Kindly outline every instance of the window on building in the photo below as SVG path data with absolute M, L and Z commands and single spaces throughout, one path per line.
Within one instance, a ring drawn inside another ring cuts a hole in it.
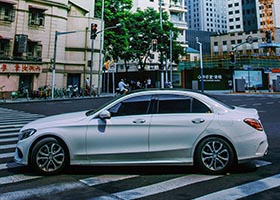
M 0 21 L 11 22 L 15 21 L 14 20 L 15 12 L 13 4 L 6 2 L 0 2 Z
M 41 61 L 42 55 L 42 44 L 41 46 L 40 42 L 32 41 L 28 41 L 27 46 L 27 60 Z
M 9 58 L 10 54 L 10 40 L 8 39 L 0 39 L 0 57 L 1 61 L 2 59 L 6 59 L 5 60 Z
M 227 45 L 227 41 L 223 41 L 223 45 Z
M 45 9 L 38 8 L 34 7 L 29 7 L 29 26 L 31 26 L 44 27 L 45 23 Z
M 16 36 L 15 34 L 15 39 L 13 51 L 13 55 L 15 60 L 22 60 L 23 58 L 23 53 L 26 53 L 27 47 L 28 36 L 23 34 L 17 34 Z

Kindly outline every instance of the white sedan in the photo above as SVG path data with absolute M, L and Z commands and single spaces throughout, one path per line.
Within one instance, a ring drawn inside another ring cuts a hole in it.
M 31 166 L 38 172 L 45 175 L 57 174 L 67 165 L 149 165 L 167 165 L 171 164 L 188 165 L 197 165 L 204 173 L 213 174 L 219 174 L 227 172 L 233 165 L 247 160 L 262 157 L 267 154 L 268 146 L 267 137 L 260 121 L 257 110 L 253 109 L 229 106 L 201 93 L 184 90 L 148 90 L 131 93 L 118 98 L 96 110 L 64 114 L 48 117 L 34 121 L 21 128 L 14 158 L 17 163 Z

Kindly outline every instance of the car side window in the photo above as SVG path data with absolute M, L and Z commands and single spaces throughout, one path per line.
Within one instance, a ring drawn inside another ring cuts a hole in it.
M 146 96 L 133 97 L 125 100 L 115 105 L 109 109 L 109 111 L 113 117 L 116 116 L 136 115 L 146 114 L 149 112 L 151 101 L 151 95 L 144 95 Z
M 192 113 L 211 113 L 211 111 L 209 107 L 202 102 L 194 98 L 193 97 L 192 106 Z
M 170 113 L 188 113 L 190 112 L 191 98 L 181 95 L 159 95 L 158 98 L 158 106 L 157 113 L 163 114 Z

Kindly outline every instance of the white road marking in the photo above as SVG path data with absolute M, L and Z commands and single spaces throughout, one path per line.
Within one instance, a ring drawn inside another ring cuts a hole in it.
M 233 200 L 246 197 L 247 196 L 251 195 L 280 186 L 280 173 L 276 175 L 262 179 L 252 182 L 238 186 L 223 190 L 203 196 L 199 198 L 194 199 L 196 200 Z
M 132 178 L 140 176 L 138 175 L 101 175 L 103 176 L 92 177 L 84 179 L 82 179 L 79 181 L 91 187 L 93 186 L 102 184 L 111 182 L 123 180 Z
M 0 170 L 10 169 L 13 168 L 22 167 L 23 165 L 16 164 L 15 162 L 10 162 L 12 163 L 8 163 L 0 164 Z
M 7 145 L 0 145 L 0 150 L 8 149 L 12 148 L 16 148 L 16 144 L 9 144 Z
M 14 154 L 16 153 L 12 152 L 10 153 L 4 153 L 0 154 L 0 159 L 5 158 L 10 158 L 14 157 Z
M 34 188 L 23 190 L 12 192 L 11 192 L 0 194 L 0 199 L 3 200 L 12 200 L 16 199 L 18 200 L 29 199 L 33 196 L 42 196 L 50 194 L 51 195 L 69 190 L 76 189 L 84 187 L 87 187 L 82 183 L 77 182 L 73 183 L 67 183 L 53 184 L 46 187 L 47 186 L 45 186 Z
M 95 186 L 100 184 L 123 180 L 133 178 L 140 175 L 103 175 L 101 176 L 88 178 L 86 179 L 81 179 L 80 182 L 66 183 L 62 183 L 42 186 L 38 187 L 0 194 L 0 199 L 2 200 L 25 199 L 30 198 L 35 195 L 42 195 L 55 194 L 60 192 L 85 187 L 89 187 L 84 184 L 91 186 Z M 123 191 L 99 197 L 93 199 L 132 199 L 144 197 L 168 191 L 200 182 L 215 179 L 224 176 L 215 176 L 192 174 L 194 175 L 188 175 L 172 179 L 154 184 L 125 191 Z M 20 174 L 0 178 L 0 185 L 8 184 L 13 183 L 24 181 L 33 180 L 31 179 L 41 178 L 41 176 L 28 176 Z M 21 167 L 15 163 L 5 163 L 5 166 L 0 165 L 0 169 L 4 168 Z M 256 161 L 256 166 L 259 167 L 271 164 L 270 162 L 259 160 Z M 278 180 L 278 181 L 280 185 L 280 180 Z
M 0 142 L 17 142 L 18 141 L 18 137 L 14 138 L 12 138 L 0 139 Z
M 172 179 L 162 182 L 146 186 L 133 189 L 116 193 L 110 195 L 93 198 L 92 200 L 98 199 L 99 200 L 122 199 L 130 199 L 128 200 L 134 199 L 141 198 L 152 195 L 168 191 L 182 187 L 196 183 L 204 181 L 206 181 L 218 178 L 223 176 L 219 176 L 199 175 L 189 175 L 181 177 L 173 179 Z
M 3 177 L 0 178 L 0 185 L 8 184 L 18 182 L 29 180 L 40 178 L 43 176 L 29 176 L 21 174 L 18 175 L 14 175 Z
M 273 164 L 271 162 L 260 160 L 256 160 L 255 163 L 257 168 L 268 165 Z

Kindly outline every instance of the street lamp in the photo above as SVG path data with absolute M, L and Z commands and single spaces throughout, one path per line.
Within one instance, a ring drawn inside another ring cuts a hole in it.
M 54 98 L 55 82 L 55 78 L 56 62 L 56 58 L 57 44 L 58 36 L 61 35 L 70 34 L 79 32 L 83 32 L 84 30 L 80 31 L 76 31 L 60 32 L 56 31 L 55 34 L 54 52 L 53 62 L 52 75 L 52 94 L 51 96 L 53 100 Z
M 202 52 L 202 43 L 200 42 L 199 41 L 198 37 L 196 37 L 196 41 L 198 45 L 199 43 L 200 49 L 200 69 L 201 83 L 201 91 L 203 94 L 204 90 L 204 82 L 203 71 L 203 67 Z

